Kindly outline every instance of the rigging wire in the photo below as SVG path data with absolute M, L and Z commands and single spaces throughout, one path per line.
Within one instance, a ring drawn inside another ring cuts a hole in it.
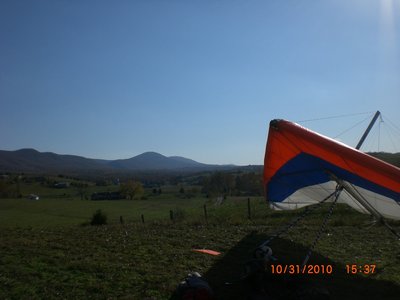
M 394 129 L 397 130 L 397 131 L 400 136 L 400 128 L 385 115 L 385 120 L 389 122 L 388 123 L 392 126 L 393 126 Z
M 388 135 L 388 138 L 395 152 L 398 152 L 399 147 L 396 147 L 394 140 L 400 140 L 400 127 L 398 126 L 385 115 L 384 117 L 381 113 L 379 123 L 375 131 L 375 142 L 375 147 L 371 147 L 370 149 L 375 148 L 375 152 L 376 151 L 380 152 L 384 142 L 381 138 L 386 138 L 386 132 L 384 137 L 382 130 L 387 130 L 388 127 L 391 131 Z M 341 132 L 332 138 L 336 139 L 340 137 L 358 126 L 363 123 L 370 118 L 372 113 L 375 113 L 370 111 L 371 112 L 365 112 L 346 114 L 331 116 L 324 117 L 311 119 L 301 120 L 296 121 L 296 123 L 304 123 L 308 122 L 324 120 L 341 118 L 355 116 L 364 115 L 368 115 L 367 117 Z M 390 134 L 394 132 L 396 134 Z M 368 139 L 371 140 L 371 137 Z
M 360 115 L 364 115 L 373 113 L 375 112 L 363 112 L 361 113 L 356 113 L 340 115 L 324 117 L 320 118 L 309 119 L 305 120 L 300 120 L 294 122 L 298 123 L 302 123 L 316 121 L 331 119 L 341 118 L 355 116 Z
M 353 129 L 357 126 L 369 119 L 370 119 L 370 115 L 368 116 L 364 119 L 361 121 L 357 123 L 351 127 L 343 131 L 334 137 L 334 139 L 335 139 L 341 136 L 349 131 Z
M 274 234 L 267 240 L 262 243 L 258 248 L 260 248 L 266 246 L 273 240 L 279 237 L 287 232 L 298 223 L 308 215 L 309 213 L 318 208 L 325 202 L 337 194 L 336 190 L 330 194 L 321 201 L 317 203 L 314 205 L 306 207 L 306 208 L 302 214 L 283 227 Z
M 338 184 L 335 191 L 335 196 L 334 200 L 330 206 L 328 213 L 325 217 L 314 240 L 306 255 L 306 256 L 303 261 L 302 266 L 303 267 L 306 265 L 316 245 L 320 239 L 322 235 L 322 234 L 325 230 L 327 224 L 332 215 L 333 211 L 334 208 L 337 203 L 338 199 L 340 195 L 343 190 L 343 186 L 339 184 Z
M 381 136 L 381 123 L 383 122 L 382 117 L 381 115 L 380 118 L 380 119 L 378 123 L 378 152 L 380 152 L 380 148 Z
M 399 152 L 398 148 L 397 148 L 395 143 L 394 142 L 392 134 L 388 129 L 387 126 L 384 126 L 384 128 L 386 131 L 386 133 L 391 144 L 392 148 L 394 152 Z M 387 124 L 386 122 L 385 124 Z
M 399 152 L 399 149 L 398 144 L 395 143 L 394 140 L 400 140 L 400 128 L 394 123 L 385 115 L 384 118 L 385 122 L 384 123 L 385 126 L 384 127 L 386 131 L 390 141 L 393 147 L 394 152 Z
M 385 116 L 381 115 L 378 125 L 375 130 L 371 131 L 370 137 L 368 138 L 369 142 L 369 147 L 364 147 L 364 149 L 370 149 L 371 152 L 378 152 L 382 151 L 389 152 L 399 152 L 399 144 L 394 141 L 400 141 L 400 131 L 396 125 L 392 122 Z
M 366 139 L 362 148 L 363 150 L 361 151 L 366 152 L 380 152 L 375 149 L 377 149 L 377 145 L 376 141 L 378 140 L 378 132 L 377 128 L 373 128 L 369 134 L 368 138 Z
M 388 139 L 394 151 L 395 152 L 399 152 L 398 148 L 394 142 L 396 140 L 400 140 L 400 127 L 395 124 L 386 117 L 381 114 L 379 118 L 378 124 L 372 132 L 367 140 L 369 140 L 369 147 L 362 147 L 365 149 L 371 149 L 372 152 L 380 152 L 382 147 L 385 143 L 386 138 Z M 361 124 L 368 120 L 371 116 L 367 116 L 367 117 L 341 132 L 337 135 L 332 138 L 336 139 L 340 137 Z M 360 115 L 365 113 L 360 113 L 358 114 L 352 114 L 355 115 Z M 392 133 L 394 133 L 396 137 L 398 136 L 399 138 L 395 138 Z

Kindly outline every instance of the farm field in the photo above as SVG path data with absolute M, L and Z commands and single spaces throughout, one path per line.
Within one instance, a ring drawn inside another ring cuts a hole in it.
M 163 194 L 140 200 L 91 201 L 57 191 L 60 196 L 48 195 L 37 201 L 25 199 L 0 199 L 0 299 L 170 299 L 178 284 L 192 271 L 200 272 L 212 287 L 217 299 L 245 299 L 255 289 L 243 281 L 238 281 L 244 273 L 245 264 L 252 259 L 254 249 L 289 221 L 301 214 L 301 211 L 279 212 L 269 210 L 262 197 L 250 197 L 250 220 L 248 216 L 247 197 L 228 197 L 224 200 L 199 195 L 189 198 L 181 198 L 172 190 Z M 273 274 L 264 281 L 266 292 L 275 299 L 321 299 L 321 295 L 328 299 L 397 299 L 400 292 L 400 254 L 397 240 L 382 226 L 367 227 L 370 216 L 362 215 L 343 205 L 337 205 L 324 233 L 313 251 L 309 264 L 332 266 L 332 274 L 306 275 L 298 276 Z M 286 234 L 270 244 L 279 265 L 301 264 L 315 237 L 328 210 L 328 205 L 313 212 Z M 346 265 L 377 265 L 373 274 L 346 274 Z M 108 216 L 108 225 L 88 226 L 92 215 L 99 208 Z M 216 257 L 193 252 L 194 248 L 219 250 L 222 254 Z M 171 209 L 174 215 L 174 221 L 169 218 Z M 204 214 L 204 204 L 207 208 L 207 220 Z M 398 231 L 399 223 L 392 223 Z M 145 220 L 143 224 L 141 219 L 143 213 Z M 120 224 L 120 215 L 124 221 Z

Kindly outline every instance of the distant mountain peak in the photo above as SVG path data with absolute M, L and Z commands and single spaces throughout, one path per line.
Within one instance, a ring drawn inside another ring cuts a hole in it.
M 40 153 L 39 151 L 33 148 L 21 148 L 21 149 L 14 151 L 16 152 L 25 153 L 23 152 L 28 153 Z
M 146 157 L 150 156 L 155 157 L 167 157 L 157 152 L 152 151 L 148 151 L 146 152 L 145 152 L 134 157 Z
M 141 170 L 168 170 L 181 169 L 191 167 L 193 167 L 193 163 L 189 163 L 189 159 L 176 159 L 168 157 L 156 152 L 151 151 L 145 152 L 134 157 L 127 159 L 120 159 L 111 163 L 115 167 L 124 169 Z

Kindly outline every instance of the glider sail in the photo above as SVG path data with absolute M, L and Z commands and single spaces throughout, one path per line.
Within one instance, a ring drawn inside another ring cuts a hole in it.
M 400 220 L 400 169 L 339 142 L 314 132 L 299 125 L 285 120 L 272 120 L 270 125 L 264 164 L 264 185 L 267 199 L 272 207 L 276 209 L 294 209 L 318 203 L 334 192 L 338 184 L 345 188 L 339 197 L 338 202 L 345 203 L 359 211 L 389 218 Z

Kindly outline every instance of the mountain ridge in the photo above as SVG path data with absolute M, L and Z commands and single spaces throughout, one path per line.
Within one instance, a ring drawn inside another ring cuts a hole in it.
M 59 154 L 51 152 L 40 152 L 35 149 L 29 148 L 14 150 L 15 151 L 0 150 L 0 172 L 62 172 L 99 171 L 156 171 L 160 170 L 171 171 L 177 170 L 188 171 L 195 171 L 219 169 L 223 169 L 235 167 L 234 165 L 217 165 L 201 163 L 191 159 L 179 156 L 172 156 L 168 157 L 154 151 L 150 151 L 125 159 L 108 160 L 88 158 L 76 155 L 63 154 Z

